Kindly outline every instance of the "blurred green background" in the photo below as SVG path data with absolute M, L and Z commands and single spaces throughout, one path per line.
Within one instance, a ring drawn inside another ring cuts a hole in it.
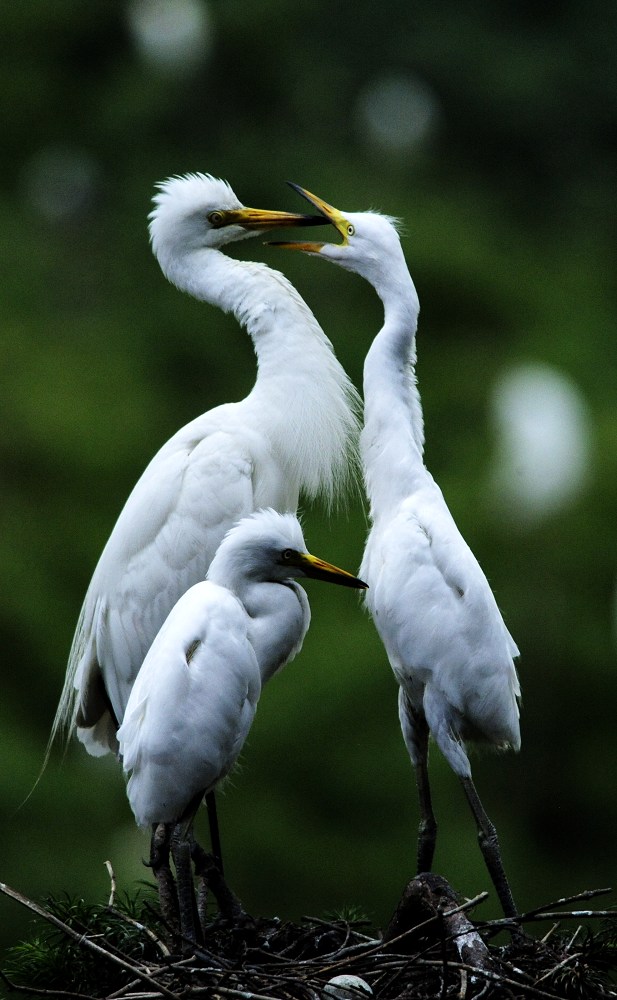
M 616 11 L 605 3 L 454 2 L 311 3 L 235 0 L 21 0 L 2 7 L 0 240 L 2 247 L 0 530 L 2 683 L 0 717 L 2 841 L 0 879 L 36 898 L 64 890 L 104 902 L 109 889 L 104 860 L 112 860 L 121 890 L 146 876 L 147 836 L 135 829 L 116 761 L 90 759 L 78 743 L 56 750 L 36 789 L 24 805 L 42 763 L 77 615 L 93 568 L 127 495 L 153 453 L 180 425 L 219 402 L 243 397 L 256 369 L 249 340 L 233 320 L 180 294 L 165 281 L 149 249 L 145 222 L 156 180 L 199 169 L 226 177 L 246 205 L 304 210 L 284 181 L 291 178 L 346 210 L 378 208 L 405 219 L 404 247 L 422 302 L 418 372 L 426 419 L 426 460 L 490 581 L 521 652 L 523 750 L 517 755 L 473 757 L 475 781 L 498 830 L 515 897 L 524 909 L 579 890 L 615 883 L 616 787 L 615 587 L 617 567 L 617 371 L 615 287 Z M 310 586 L 314 623 L 300 657 L 266 689 L 241 764 L 220 801 L 228 877 L 250 912 L 293 918 L 357 905 L 378 927 L 388 919 L 413 868 L 417 814 L 412 773 L 398 728 L 395 684 L 374 630 L 352 595 Z M 381 321 L 380 303 L 361 279 L 305 257 L 283 254 L 253 241 L 233 251 L 284 270 L 313 308 L 354 381 L 360 386 L 363 357 Z M 431 758 L 439 836 L 435 868 L 469 896 L 489 886 L 462 791 L 437 751 Z M 309 548 L 349 569 L 360 564 L 366 519 L 359 499 L 330 518 L 317 506 L 304 511 Z M 11 943 L 27 932 L 28 916 L 0 897 L 1 943 Z M 492 898 L 477 915 L 498 915 Z

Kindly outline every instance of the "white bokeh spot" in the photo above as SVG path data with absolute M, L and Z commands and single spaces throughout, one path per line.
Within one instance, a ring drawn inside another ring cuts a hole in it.
M 127 20 L 137 49 L 144 60 L 163 71 L 176 71 L 189 70 L 207 59 L 212 49 L 212 21 L 204 0 L 131 0 L 127 8 Z
M 492 392 L 492 416 L 497 438 L 497 449 L 491 474 L 492 488 L 514 519 L 524 521 L 537 520 L 566 506 L 580 494 L 589 476 L 591 464 L 591 422 L 587 404 L 579 389 L 569 377 L 546 364 L 530 363 L 509 368 L 497 381 Z
M 367 143 L 383 151 L 395 154 L 412 152 L 421 147 L 431 138 L 438 125 L 440 117 L 439 102 L 432 88 L 424 81 L 409 73 L 388 73 L 370 80 L 358 94 L 355 107 L 355 119 L 357 128 Z

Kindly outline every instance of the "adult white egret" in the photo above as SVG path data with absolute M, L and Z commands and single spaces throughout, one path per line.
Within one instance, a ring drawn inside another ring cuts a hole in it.
M 516 909 L 503 866 L 495 828 L 485 813 L 473 783 L 464 739 L 471 739 L 518 751 L 520 744 L 518 701 L 520 690 L 513 659 L 519 652 L 505 625 L 486 577 L 456 526 L 440 490 L 423 463 L 424 432 L 422 411 L 415 373 L 419 299 L 407 267 L 394 219 L 373 212 L 343 213 L 301 187 L 292 186 L 327 217 L 342 236 L 342 244 L 300 243 L 282 245 L 316 254 L 364 277 L 374 287 L 384 306 L 384 324 L 369 349 L 364 366 L 364 424 L 360 445 L 372 524 L 359 573 L 369 584 L 366 601 L 399 684 L 399 715 L 404 739 L 416 772 L 420 809 L 418 871 L 430 871 L 437 833 L 428 780 L 428 731 L 461 781 L 476 822 L 480 847 L 506 916 L 515 916 Z
M 329 500 L 348 485 L 358 429 L 357 394 L 312 313 L 286 277 L 262 264 L 233 260 L 221 252 L 226 244 L 276 227 L 312 223 L 306 216 L 244 208 L 226 182 L 203 174 L 193 174 L 161 182 L 149 220 L 152 249 L 167 279 L 199 300 L 233 313 L 252 338 L 258 365 L 256 384 L 244 400 L 215 407 L 179 430 L 156 454 L 133 489 L 103 551 L 86 594 L 70 654 L 64 686 L 49 745 L 62 725 L 74 730 L 92 755 L 117 750 L 116 730 L 122 720 L 131 688 L 151 643 L 177 599 L 193 584 L 203 579 L 224 533 L 241 517 L 261 507 L 295 511 L 300 494 L 309 499 L 321 493 Z
M 239 756 L 252 723 L 263 684 L 299 652 L 310 622 L 310 607 L 305 591 L 294 580 L 311 577 L 354 588 L 366 588 L 360 579 L 307 553 L 299 522 L 293 514 L 279 514 L 269 508 L 244 518 L 226 534 L 211 563 L 206 580 L 192 586 L 176 603 L 150 647 L 133 686 L 121 726 L 117 734 L 125 772 L 130 773 L 127 792 L 136 820 L 140 826 L 178 825 L 172 844 L 177 876 L 182 934 L 194 942 L 197 929 L 193 919 L 190 828 L 200 802 L 229 772 Z

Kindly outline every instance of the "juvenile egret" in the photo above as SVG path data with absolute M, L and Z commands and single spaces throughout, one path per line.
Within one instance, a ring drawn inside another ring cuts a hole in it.
M 252 338 L 258 365 L 256 384 L 244 400 L 215 407 L 179 430 L 156 454 L 131 492 L 98 562 L 84 600 L 70 654 L 63 690 L 49 744 L 63 725 L 73 730 L 93 756 L 117 750 L 116 731 L 122 720 L 131 688 L 151 643 L 176 601 L 191 585 L 204 578 L 212 557 L 227 530 L 243 516 L 261 507 L 295 511 L 301 494 L 310 499 L 322 493 L 329 501 L 348 486 L 356 448 L 358 396 L 308 306 L 284 276 L 263 264 L 233 260 L 222 252 L 226 244 L 279 227 L 314 223 L 314 217 L 244 208 L 226 182 L 203 174 L 193 174 L 161 182 L 149 220 L 152 249 L 166 277 L 181 290 L 235 315 Z
M 281 244 L 316 254 L 364 277 L 375 289 L 384 306 L 384 324 L 369 349 L 364 366 L 364 424 L 360 444 L 372 524 L 359 573 L 369 584 L 366 601 L 399 684 L 399 717 L 406 746 L 415 767 L 420 807 L 418 871 L 430 871 L 437 833 L 428 780 L 428 737 L 430 733 L 460 780 L 476 822 L 481 849 L 506 917 L 517 913 L 501 859 L 496 830 L 485 813 L 473 783 L 464 740 L 470 739 L 518 751 L 520 744 L 518 701 L 520 690 L 513 659 L 519 652 L 505 625 L 486 577 L 456 526 L 440 490 L 423 463 L 424 432 L 422 411 L 415 373 L 418 296 L 407 267 L 394 220 L 377 213 L 342 213 L 302 188 L 292 185 L 333 223 L 344 240 L 338 245 L 319 243 Z
M 179 824 L 172 846 L 176 866 L 182 933 L 194 941 L 196 929 L 192 922 L 191 827 L 200 802 L 229 772 L 239 756 L 254 717 L 262 685 L 299 652 L 310 622 L 310 607 L 305 591 L 294 580 L 311 577 L 354 588 L 366 588 L 360 579 L 307 553 L 299 522 L 293 514 L 279 514 L 269 508 L 244 518 L 226 534 L 211 563 L 206 580 L 194 585 L 179 598 L 150 647 L 133 686 L 121 726 L 117 734 L 125 772 L 130 773 L 127 792 L 138 825 Z

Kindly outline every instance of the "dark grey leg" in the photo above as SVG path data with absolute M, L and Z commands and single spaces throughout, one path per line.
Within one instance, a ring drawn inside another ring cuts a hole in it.
M 205 942 L 207 931 L 207 913 L 209 888 L 207 880 L 199 870 L 197 865 L 195 865 L 195 871 L 197 878 L 197 913 L 203 936 Z M 193 850 L 191 845 L 191 857 L 193 858 Z
M 474 816 L 478 832 L 478 841 L 490 876 L 498 895 L 505 917 L 517 917 L 517 911 L 502 862 L 496 829 L 485 812 L 471 777 L 461 779 L 466 796 Z
M 218 865 L 221 875 L 224 875 L 223 863 L 218 820 L 215 791 L 211 791 L 206 794 L 205 798 L 208 814 L 210 837 L 212 853 Z
M 159 893 L 159 900 L 162 917 L 170 929 L 174 931 L 178 928 L 179 916 L 178 901 L 175 883 L 170 865 L 170 840 L 173 827 L 169 824 L 153 824 L 150 853 L 150 866 L 157 881 Z
M 182 940 L 182 951 L 186 954 L 191 954 L 195 946 L 202 944 L 201 928 L 198 920 L 194 889 L 191 855 L 191 845 L 187 836 L 187 831 L 184 824 L 177 824 L 174 828 L 171 843 L 171 848 L 175 866 L 179 907 L 180 925 Z
M 194 862 L 196 875 L 204 881 L 216 899 L 221 916 L 236 924 L 248 918 L 239 899 L 228 886 L 220 871 L 217 861 L 212 854 L 208 854 L 193 838 L 191 844 L 191 854 Z
M 428 770 L 428 750 L 429 730 L 425 718 L 416 718 L 416 734 L 417 756 L 415 768 L 420 811 L 417 853 L 417 874 L 431 871 L 436 842 L 437 826 L 432 806 Z

